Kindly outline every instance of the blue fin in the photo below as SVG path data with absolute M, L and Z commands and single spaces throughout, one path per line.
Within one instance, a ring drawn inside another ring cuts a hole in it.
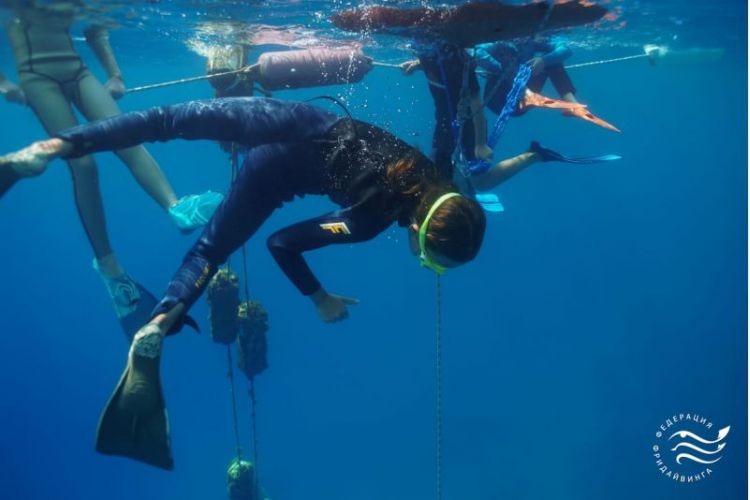
M 122 328 L 129 341 L 132 341 L 135 333 L 151 319 L 152 313 L 159 301 L 147 290 L 141 285 L 136 283 L 138 289 L 140 293 L 140 297 L 137 304 L 132 312 L 119 319 Z
M 223 195 L 212 191 L 208 191 L 199 195 L 189 195 L 180 199 L 172 206 L 167 210 L 170 216 L 179 229 L 185 232 L 190 232 L 198 227 L 206 225 L 211 218 L 223 199 Z
M 504 207 L 500 201 L 497 195 L 490 193 L 482 193 L 480 194 L 476 194 L 475 197 L 477 201 L 482 207 L 485 211 L 495 213 L 499 213 L 504 211 Z

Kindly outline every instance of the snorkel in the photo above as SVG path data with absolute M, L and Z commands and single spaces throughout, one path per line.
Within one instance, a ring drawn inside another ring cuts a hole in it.
M 449 199 L 457 196 L 461 196 L 460 193 L 454 192 L 449 192 L 441 196 L 433 203 L 419 229 L 418 234 L 418 240 L 420 252 L 419 256 L 420 260 L 421 266 L 426 267 L 439 275 L 443 274 L 448 269 L 434 260 L 433 260 L 426 248 L 426 236 L 430 221 L 435 212 L 443 203 Z

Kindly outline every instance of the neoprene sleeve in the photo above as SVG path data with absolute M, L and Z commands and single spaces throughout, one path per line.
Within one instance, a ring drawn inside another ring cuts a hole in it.
M 96 152 L 118 150 L 148 142 L 165 141 L 176 139 L 230 141 L 250 147 L 279 142 L 296 142 L 322 136 L 338 118 L 333 114 L 307 104 L 256 97 L 241 97 L 188 102 L 118 115 L 112 118 L 82 125 L 60 132 L 55 136 L 73 144 L 73 152 L 67 156 L 73 158 Z
M 309 295 L 320 289 L 320 284 L 301 255 L 305 252 L 334 244 L 349 244 L 370 240 L 391 225 L 390 221 L 374 218 L 365 213 L 358 213 L 353 209 L 345 209 L 295 224 L 274 233 L 268 240 L 268 247 L 280 268 L 303 295 Z
M 545 43 L 539 44 L 535 47 L 536 51 L 543 54 L 541 57 L 544 61 L 546 66 L 558 64 L 561 64 L 572 55 L 572 51 L 568 46 L 564 39 L 557 37 Z

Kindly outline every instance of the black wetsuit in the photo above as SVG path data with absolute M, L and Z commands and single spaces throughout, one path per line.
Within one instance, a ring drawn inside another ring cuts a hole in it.
M 415 207 L 416 198 L 394 193 L 386 179 L 386 167 L 393 162 L 411 155 L 417 159 L 417 168 L 434 168 L 428 159 L 388 132 L 369 124 L 337 116 L 312 105 L 258 97 L 197 101 L 130 113 L 67 130 L 57 135 L 74 145 L 73 157 L 95 152 L 122 148 L 146 142 L 180 139 L 206 139 L 236 142 L 249 148 L 246 160 L 228 194 L 170 282 L 168 289 L 154 314 L 164 312 L 181 302 L 188 308 L 196 301 L 219 266 L 260 227 L 276 208 L 298 196 L 309 194 L 325 195 L 344 208 L 282 229 L 269 237 L 268 246 L 279 266 L 301 292 L 309 296 L 321 287 L 302 256 L 303 252 L 334 244 L 362 242 L 371 239 L 395 222 L 405 227 Z

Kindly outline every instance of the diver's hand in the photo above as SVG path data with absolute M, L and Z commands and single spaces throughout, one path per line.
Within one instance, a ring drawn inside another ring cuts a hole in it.
M 0 82 L 0 92 L 8 102 L 24 105 L 27 103 L 26 97 L 24 92 L 21 88 L 9 81 L 5 80 L 5 81 Z
M 118 100 L 124 96 L 126 90 L 124 82 L 120 75 L 115 75 L 108 80 L 105 85 L 106 90 L 109 92 L 113 99 Z
M 316 308 L 321 319 L 325 322 L 329 323 L 343 320 L 348 317 L 347 305 L 354 305 L 359 303 L 358 299 L 330 294 L 321 288 L 310 296 Z
M 72 152 L 73 146 L 59 138 L 53 138 L 46 140 L 36 142 L 29 146 L 16 152 L 0 157 L 0 166 L 9 165 L 22 177 L 29 177 L 41 175 L 45 171 L 48 164 L 51 160 L 57 157 Z
M 414 60 L 410 61 L 407 61 L 399 65 L 404 75 L 410 76 L 415 70 L 419 69 L 421 65 L 419 60 Z
M 486 144 L 475 145 L 475 156 L 479 159 L 485 160 L 489 160 L 493 157 L 494 153 L 492 149 Z
M 532 75 L 537 75 L 545 69 L 545 60 L 541 57 L 534 57 L 527 62 L 531 67 Z

